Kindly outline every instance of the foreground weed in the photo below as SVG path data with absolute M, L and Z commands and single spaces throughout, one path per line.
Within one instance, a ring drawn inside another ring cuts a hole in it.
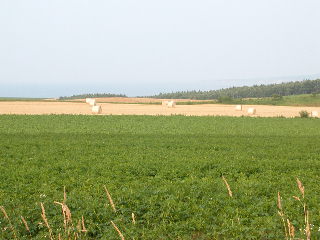
M 11 220 L 10 219 L 3 206 L 0 206 L 0 210 L 1 210 L 3 214 L 5 219 L 9 222 L 9 225 L 14 237 L 14 239 L 17 239 L 16 231 L 12 224 Z
M 233 197 L 232 192 L 230 186 L 227 181 L 225 177 L 223 175 L 222 178 L 226 186 L 228 191 L 228 195 L 232 198 Z
M 120 240 L 124 240 L 125 239 L 122 233 L 113 221 L 111 221 L 111 225 L 112 224 L 114 228 L 117 232 L 118 233 L 120 238 L 122 239 Z
M 71 239 L 78 240 L 83 239 L 86 235 L 88 231 L 85 225 L 84 215 L 79 220 L 76 229 L 73 225 L 72 217 L 71 212 L 69 208 L 66 203 L 67 199 L 65 188 L 64 189 L 64 197 L 63 202 L 59 202 L 55 201 L 54 204 L 61 206 L 61 210 L 63 218 L 64 233 L 63 234 L 57 230 L 53 230 L 50 225 L 46 213 L 45 208 L 43 203 L 40 203 L 41 211 L 41 217 L 45 226 L 47 229 L 49 234 L 48 238 L 51 240 L 62 240 Z M 277 207 L 279 216 L 280 216 L 284 231 L 284 239 L 289 240 L 302 239 L 300 238 L 296 238 L 296 229 L 294 225 L 285 212 L 284 209 L 280 192 L 278 192 L 277 197 Z M 311 240 L 311 231 L 310 226 L 309 211 L 305 199 L 305 189 L 301 181 L 297 177 L 296 182 L 301 196 L 293 196 L 293 198 L 299 202 L 303 208 L 304 221 L 303 234 L 305 236 L 305 240 Z M 16 231 L 8 215 L 3 206 L 0 206 L 0 209 L 8 223 L 14 239 L 18 239 Z M 111 220 L 110 223 L 117 233 L 120 239 L 124 240 L 125 238 L 123 233 L 115 223 L 115 222 Z M 228 196 L 233 199 L 231 188 L 225 177 L 221 177 L 228 191 Z M 28 224 L 24 217 L 21 216 L 21 219 L 24 225 L 26 230 L 31 238 L 33 237 Z M 104 189 L 107 194 L 107 197 L 114 211 L 115 209 L 115 205 L 107 188 L 104 185 Z M 134 212 L 131 215 L 133 225 L 137 224 L 136 223 L 136 218 Z M 238 220 L 240 225 L 239 215 L 237 215 Z
M 305 240 L 310 240 L 311 238 L 311 230 L 310 225 L 311 227 L 309 216 L 309 212 L 305 199 L 305 189 L 301 181 L 300 181 L 298 177 L 296 180 L 298 188 L 300 192 L 301 196 L 293 196 L 293 198 L 299 202 L 302 206 L 303 208 L 304 226 L 299 229 L 303 229 L 303 235 L 305 235 Z M 295 238 L 295 228 L 291 221 L 290 221 L 288 216 L 286 215 L 282 206 L 280 192 L 278 192 L 278 199 L 277 201 L 278 213 L 283 223 L 284 231 L 285 235 L 285 239 L 294 240 Z
M 104 188 L 104 189 L 106 193 L 107 197 L 114 212 L 116 212 L 116 208 L 111 196 L 107 188 L 106 187 L 105 185 Z

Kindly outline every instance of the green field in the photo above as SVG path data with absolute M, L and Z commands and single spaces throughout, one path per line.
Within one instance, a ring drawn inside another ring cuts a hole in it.
M 177 105 L 183 105 L 206 104 L 231 104 L 254 105 L 264 105 L 287 106 L 309 106 L 320 107 L 320 94 L 303 94 L 299 95 L 283 96 L 279 98 L 274 97 L 254 98 L 243 99 L 237 98 L 222 97 L 221 99 L 215 100 L 204 101 L 194 102 L 177 102 Z
M 49 239 L 48 231 L 42 222 L 40 202 L 44 204 L 47 217 L 55 238 L 64 231 L 61 209 L 54 201 L 63 202 L 63 187 L 66 186 L 67 196 L 67 204 L 71 211 L 74 228 L 83 214 L 88 232 L 80 235 L 82 239 L 121 239 L 110 223 L 111 219 L 128 239 L 285 239 L 282 222 L 277 212 L 277 191 L 281 192 L 283 208 L 296 230 L 296 237 L 303 237 L 304 219 L 303 206 L 291 196 L 301 196 L 296 183 L 297 176 L 305 186 L 306 200 L 312 225 L 312 239 L 320 239 L 320 213 L 320 119 L 255 118 L 160 116 L 76 116 L 63 115 L 33 116 L 1 115 L 0 121 L 0 206 L 4 207 L 10 218 L 18 239 L 31 239 L 19 217 L 24 216 L 29 225 L 32 239 Z M 0 211 L 0 239 L 13 239 L 13 231 Z M 117 212 L 113 212 L 103 188 L 106 184 L 116 206 Z M 224 175 L 229 183 L 233 194 L 231 199 L 222 179 Z M 137 223 L 132 225 L 131 212 L 135 214 Z
M 240 104 L 267 105 L 288 106 L 311 106 L 320 107 L 320 94 L 301 94 L 303 95 L 298 95 L 284 96 L 280 99 L 275 99 L 271 97 L 262 98 L 242 99 L 236 99 L 232 100 L 233 104 Z
M 11 97 L 0 97 L 0 101 L 48 101 L 43 98 L 27 98 Z

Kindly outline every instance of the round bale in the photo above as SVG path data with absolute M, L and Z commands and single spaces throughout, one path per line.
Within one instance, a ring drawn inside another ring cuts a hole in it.
M 256 114 L 256 109 L 254 108 L 248 108 L 248 112 L 247 110 L 248 114 L 252 115 Z
M 236 111 L 242 111 L 242 105 L 236 105 L 235 108 Z
M 96 106 L 92 106 L 92 113 L 95 114 L 101 114 L 102 113 L 102 109 L 101 106 L 97 105 Z
M 176 104 L 174 101 L 168 101 L 167 106 L 169 108 L 174 108 Z

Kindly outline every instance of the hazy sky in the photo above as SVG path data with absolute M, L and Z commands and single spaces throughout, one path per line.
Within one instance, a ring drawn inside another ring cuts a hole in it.
M 0 0 L 0 96 L 17 96 L 54 97 L 79 93 L 98 92 L 124 93 L 133 96 L 175 91 L 175 90 L 214 89 L 236 85 L 276 82 L 307 77 L 320 76 L 320 0 L 163 0 L 159 1 L 144 0 Z

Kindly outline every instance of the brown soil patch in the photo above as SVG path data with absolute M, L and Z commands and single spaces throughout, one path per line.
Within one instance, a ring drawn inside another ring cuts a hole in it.
M 256 114 L 251 116 L 263 117 L 276 117 L 280 116 L 289 117 L 294 117 L 299 116 L 299 112 L 302 110 L 306 110 L 310 112 L 315 110 L 320 112 L 320 108 L 312 107 L 264 106 L 266 105 L 244 105 L 242 111 L 236 111 L 234 105 L 212 104 L 186 105 L 178 105 L 174 108 L 168 108 L 160 105 L 142 104 L 123 104 L 101 103 L 102 109 L 102 114 L 105 115 L 175 115 L 175 114 L 191 116 L 204 116 L 208 115 L 221 116 L 250 116 L 246 111 L 250 107 L 256 108 Z M 27 102 L 19 101 L 15 102 L 5 101 L 0 103 L 0 114 L 32 114 L 36 115 L 41 114 L 74 114 L 91 115 L 91 109 L 89 105 L 85 103 L 59 102 Z

